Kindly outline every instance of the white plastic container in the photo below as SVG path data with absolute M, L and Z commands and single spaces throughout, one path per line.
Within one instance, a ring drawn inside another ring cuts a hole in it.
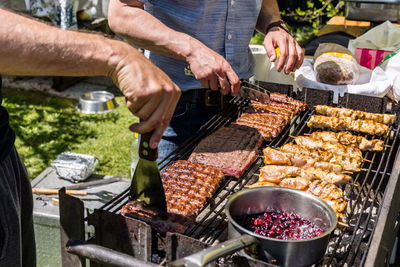
M 266 54 L 266 53 L 265 49 L 263 45 L 251 45 L 249 46 L 253 55 L 255 59 L 256 64 L 255 71 L 254 79 L 260 81 L 268 81 L 268 76 L 270 68 L 270 62 Z

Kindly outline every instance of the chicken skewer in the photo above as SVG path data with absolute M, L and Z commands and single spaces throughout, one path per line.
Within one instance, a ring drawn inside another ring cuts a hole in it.
M 353 120 L 370 120 L 379 123 L 387 124 L 387 125 L 391 124 L 395 122 L 396 116 L 392 114 L 384 114 L 372 113 L 344 108 L 333 107 L 325 105 L 318 105 L 314 108 L 316 108 L 316 112 L 323 115 L 335 117 L 348 117 L 352 119 Z
M 285 152 L 275 149 L 267 147 L 263 150 L 264 156 L 264 163 L 272 165 L 286 165 L 300 167 L 313 167 L 318 168 L 332 172 L 339 173 L 346 171 L 341 165 L 329 162 L 318 161 L 318 160 L 309 156 L 290 153 Z
M 306 157 L 312 158 L 317 161 L 327 162 L 335 164 L 342 166 L 344 170 L 351 171 L 359 171 L 362 163 L 362 159 L 349 157 L 342 155 L 335 154 L 325 151 L 314 149 L 310 149 L 291 143 L 287 143 L 279 149 L 284 152 L 291 153 L 300 157 Z
M 340 132 L 324 131 L 317 131 L 309 134 L 310 137 L 327 142 L 338 142 L 343 145 L 355 147 L 363 151 L 382 151 L 384 146 L 384 141 L 379 139 L 368 140 L 366 137 L 354 135 L 347 131 Z
M 265 181 L 275 183 L 280 183 L 284 178 L 293 177 L 297 177 L 297 176 L 313 180 L 319 179 L 330 183 L 337 184 L 345 183 L 351 180 L 351 176 L 345 174 L 339 173 L 330 172 L 319 168 L 309 167 L 302 168 L 294 166 L 272 165 L 266 165 L 260 169 L 259 181 Z
M 293 137 L 296 143 L 301 146 L 311 149 L 321 149 L 321 150 L 335 154 L 341 155 L 345 155 L 349 157 L 362 159 L 362 153 L 360 149 L 348 146 L 343 145 L 338 142 L 327 142 L 323 140 L 319 139 L 316 139 L 310 136 L 296 136 L 298 137 Z
M 300 177 L 294 178 L 287 178 L 283 179 L 280 183 L 276 184 L 271 182 L 259 181 L 247 187 L 251 188 L 265 186 L 274 186 L 287 187 L 309 192 L 310 193 L 320 198 L 326 202 L 330 205 L 337 215 L 338 218 L 344 218 L 342 213 L 347 205 L 347 201 L 343 199 L 343 191 L 339 188 L 332 184 L 318 180 L 311 182 L 308 179 Z
M 348 130 L 366 133 L 368 134 L 381 136 L 387 134 L 389 128 L 387 125 L 369 120 L 353 120 L 349 117 L 331 117 L 316 115 L 312 115 L 308 122 L 307 121 L 307 126 L 311 128 L 318 128 L 322 129 L 325 128 L 329 128 L 335 131 L 343 131 Z

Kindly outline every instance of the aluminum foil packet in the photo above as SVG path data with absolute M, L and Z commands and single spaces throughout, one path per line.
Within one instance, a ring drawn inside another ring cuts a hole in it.
M 59 154 L 55 160 L 51 164 L 51 165 L 59 176 L 65 179 L 68 179 L 76 181 L 83 181 L 89 177 L 93 173 L 96 168 L 98 163 L 98 159 L 94 156 L 76 153 L 70 152 L 64 152 Z

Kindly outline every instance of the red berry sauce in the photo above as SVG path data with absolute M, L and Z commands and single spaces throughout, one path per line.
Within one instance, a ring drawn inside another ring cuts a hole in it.
M 296 240 L 312 238 L 321 235 L 323 232 L 323 230 L 308 220 L 300 217 L 299 215 L 293 213 L 279 212 L 265 212 L 265 213 L 254 215 L 248 215 L 245 220 L 245 224 L 247 229 L 257 234 L 267 237 L 280 239 L 287 240 Z

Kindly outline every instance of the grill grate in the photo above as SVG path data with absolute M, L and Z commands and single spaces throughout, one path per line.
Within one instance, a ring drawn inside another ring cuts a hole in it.
M 335 230 L 332 234 L 326 255 L 318 266 L 346 266 L 363 265 L 370 245 L 378 216 L 382 207 L 382 201 L 399 146 L 399 128 L 391 127 L 388 136 L 385 140 L 386 146 L 382 152 L 365 152 L 363 156 L 371 162 L 365 161 L 362 166 L 365 170 L 353 175 L 354 184 L 345 184 L 342 189 L 349 200 L 344 216 L 350 226 L 349 228 L 341 227 Z M 211 245 L 226 239 L 227 220 L 223 210 L 229 196 L 257 180 L 257 171 L 263 164 L 263 158 L 259 157 L 246 171 L 241 178 L 227 177 L 212 199 L 210 199 L 197 218 L 195 225 L 188 229 L 185 235 L 199 240 Z M 161 170 L 177 159 L 187 159 L 194 148 L 201 140 L 220 127 L 233 121 L 248 107 L 248 101 L 238 98 L 233 98 L 223 115 L 217 115 L 202 127 L 196 136 L 188 140 L 167 158 L 159 163 Z M 311 129 L 307 127 L 306 122 L 314 112 L 313 108 L 297 114 L 278 136 L 271 141 L 265 142 L 263 146 L 279 147 L 293 140 L 288 134 L 296 136 L 311 133 Z M 122 207 L 128 202 L 129 188 L 99 209 L 119 214 Z M 370 139 L 375 137 L 364 135 Z

